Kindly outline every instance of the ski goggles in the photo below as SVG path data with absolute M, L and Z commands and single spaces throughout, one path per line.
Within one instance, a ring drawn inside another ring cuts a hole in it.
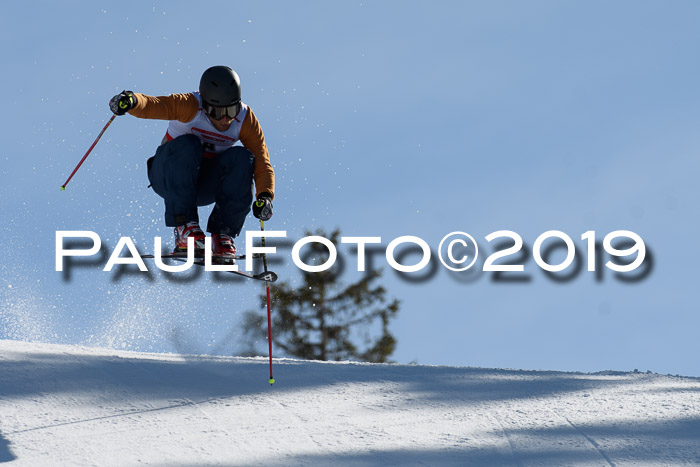
M 219 120 L 225 116 L 231 119 L 235 118 L 239 112 L 241 107 L 240 101 L 230 106 L 214 106 L 203 102 L 203 108 L 208 116 L 215 120 Z

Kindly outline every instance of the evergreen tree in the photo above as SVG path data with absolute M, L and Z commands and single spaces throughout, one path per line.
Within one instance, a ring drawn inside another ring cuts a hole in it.
M 372 362 L 385 362 L 395 349 L 396 340 L 388 329 L 389 321 L 396 316 L 399 309 L 398 299 L 387 300 L 385 288 L 374 283 L 382 274 L 377 270 L 366 273 L 359 281 L 346 286 L 339 282 L 338 264 L 323 272 L 302 272 L 302 284 L 295 289 L 287 282 L 276 283 L 271 287 L 272 297 L 272 327 L 273 345 L 290 356 L 306 359 L 323 360 L 356 360 Z M 245 317 L 244 328 L 253 344 L 267 338 L 267 318 L 258 312 L 248 311 Z M 312 251 L 305 259 L 306 264 L 321 263 L 328 257 L 328 248 L 315 242 L 303 247 Z M 329 237 L 321 231 L 314 234 L 327 238 L 337 245 L 340 233 L 337 229 Z M 261 303 L 265 307 L 265 295 L 260 295 Z

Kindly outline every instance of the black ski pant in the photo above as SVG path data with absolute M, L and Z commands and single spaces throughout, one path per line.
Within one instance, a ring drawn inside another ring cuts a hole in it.
M 153 157 L 148 160 L 148 177 L 154 191 L 165 200 L 165 226 L 174 227 L 194 221 L 199 222 L 198 207 L 215 203 L 206 230 L 210 233 L 231 235 L 235 237 L 240 233 L 247 215 L 250 211 L 253 199 L 253 171 L 254 155 L 243 146 L 235 146 L 213 157 L 204 157 L 204 152 L 199 138 L 194 135 L 182 135 L 160 146 Z

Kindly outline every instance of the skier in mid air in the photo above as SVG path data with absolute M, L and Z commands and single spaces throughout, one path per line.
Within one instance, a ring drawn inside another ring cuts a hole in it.
M 232 258 L 236 253 L 234 238 L 240 233 L 247 215 L 252 208 L 254 216 L 264 221 L 272 216 L 275 177 L 261 127 L 252 109 L 242 102 L 240 80 L 235 71 L 226 66 L 215 66 L 206 70 L 201 78 L 198 92 L 156 97 L 125 90 L 110 100 L 110 108 L 116 116 L 128 113 L 139 118 L 169 120 L 167 131 L 154 156 L 148 160 L 148 177 L 154 191 L 165 200 L 165 226 L 174 227 L 175 237 L 175 253 L 187 253 L 187 239 L 193 237 L 197 256 L 203 255 L 205 235 L 199 226 L 198 207 L 215 203 L 207 225 L 207 231 L 211 233 L 213 254 L 222 258 Z M 253 203 L 253 180 L 257 201 Z M 243 146 L 233 146 L 239 140 Z

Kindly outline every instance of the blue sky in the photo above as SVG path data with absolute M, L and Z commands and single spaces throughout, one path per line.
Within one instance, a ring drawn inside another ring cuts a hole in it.
M 628 229 L 641 235 L 654 255 L 653 272 L 642 282 L 624 283 L 607 270 L 601 282 L 585 270 L 565 284 L 550 280 L 528 259 L 528 283 L 495 283 L 491 273 L 455 276 L 440 266 L 432 279 L 418 283 L 404 281 L 383 262 L 385 285 L 403 304 L 392 329 L 398 339 L 397 362 L 571 370 L 635 369 L 698 375 L 696 264 L 698 146 L 698 5 L 692 2 L 401 2 L 214 2 L 197 12 L 186 2 L 102 2 L 7 6 L 1 19 L 4 101 L 1 185 L 4 226 L 0 230 L 8 248 L 0 287 L 0 336 L 155 351 L 233 352 L 240 315 L 257 304 L 258 284 L 220 282 L 207 276 L 182 284 L 157 274 L 116 276 L 95 268 L 75 268 L 69 282 L 53 269 L 55 230 L 94 230 L 112 248 L 121 236 L 131 236 L 144 253 L 151 250 L 154 235 L 171 241 L 171 231 L 162 224 L 162 201 L 146 187 L 145 162 L 162 138 L 167 122 L 117 118 L 64 193 L 58 189 L 110 116 L 107 101 L 123 88 L 155 95 L 196 90 L 202 70 L 217 63 L 230 65 L 241 75 L 244 99 L 261 120 L 277 175 L 275 216 L 266 226 L 299 238 L 306 229 L 339 227 L 347 236 L 381 236 L 384 244 L 401 235 L 418 235 L 436 249 L 441 237 L 455 230 L 470 232 L 490 254 L 485 235 L 505 228 L 519 233 L 530 248 L 539 234 L 554 229 L 568 233 L 582 252 L 581 233 Z M 298 278 L 287 249 L 276 269 L 291 280 Z M 251 216 L 245 228 L 258 229 Z

